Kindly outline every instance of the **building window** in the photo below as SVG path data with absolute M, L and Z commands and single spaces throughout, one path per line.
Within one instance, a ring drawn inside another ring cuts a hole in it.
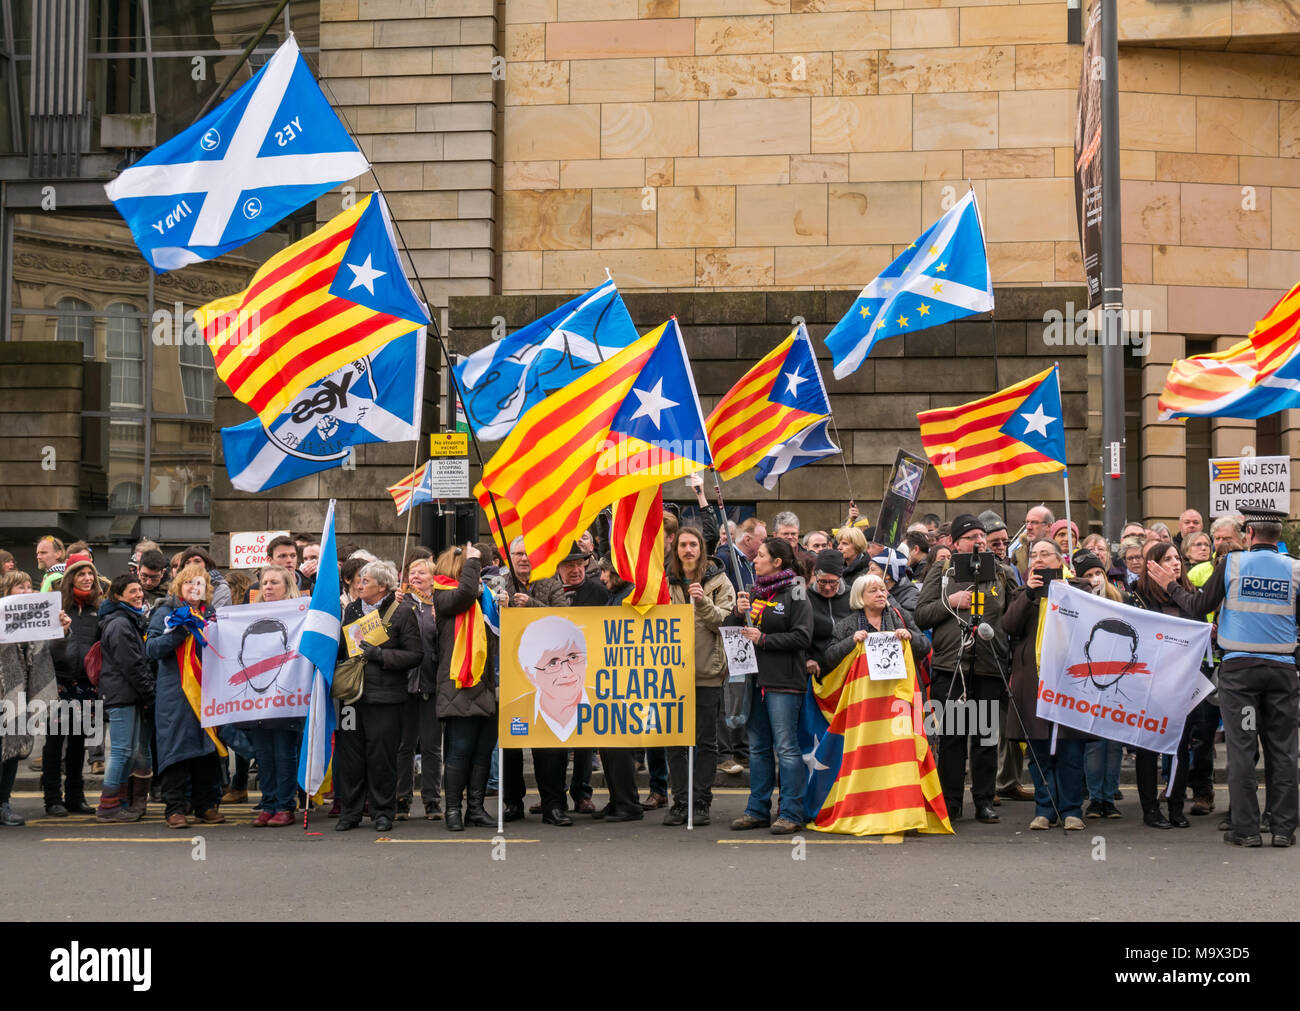
M 114 487 L 109 499 L 109 509 L 114 512 L 134 512 L 139 510 L 142 504 L 141 493 L 141 488 L 138 482 L 128 481 L 120 483 Z
M 210 418 L 213 408 L 213 383 L 214 367 L 210 351 L 206 344 L 182 344 L 179 349 L 182 386 L 188 413 Z
M 93 359 L 95 355 L 95 336 L 91 305 L 77 298 L 65 297 L 56 302 L 56 339 L 60 341 L 80 341 L 83 346 L 83 357 Z
M 106 359 L 110 366 L 111 403 L 113 407 L 144 407 L 144 347 L 143 324 L 137 309 L 130 304 L 118 302 L 109 306 L 106 315 L 107 353 Z

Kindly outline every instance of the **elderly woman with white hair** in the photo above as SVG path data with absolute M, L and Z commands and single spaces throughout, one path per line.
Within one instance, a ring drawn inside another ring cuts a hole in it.
M 829 670 L 833 670 L 852 653 L 857 643 L 863 642 L 870 633 L 892 632 L 900 639 L 910 644 L 914 661 L 918 665 L 931 649 L 930 641 L 917 625 L 910 613 L 892 604 L 884 578 L 877 574 L 867 574 L 858 578 L 854 583 L 850 595 L 851 613 L 836 624 L 834 632 L 835 642 L 825 651 Z
M 367 798 L 376 832 L 391 831 L 397 803 L 397 753 L 400 745 L 402 720 L 408 697 L 408 671 L 422 662 L 423 652 L 419 628 L 413 610 L 400 607 L 396 597 L 400 576 L 389 561 L 370 561 L 359 572 L 359 594 L 344 611 L 342 622 L 345 626 L 377 610 L 387 637 L 381 645 L 362 643 L 365 661 L 361 699 L 351 705 L 353 719 L 341 718 L 335 741 L 334 770 L 335 792 L 341 806 L 336 831 L 345 831 L 359 826 Z M 341 642 L 339 660 L 347 656 L 346 642 Z

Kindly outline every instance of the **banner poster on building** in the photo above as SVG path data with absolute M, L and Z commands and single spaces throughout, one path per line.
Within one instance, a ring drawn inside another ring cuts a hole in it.
M 1240 458 L 1214 458 L 1209 460 L 1209 515 L 1214 518 L 1239 512 L 1244 508 L 1269 509 L 1290 515 L 1290 458 L 1286 456 L 1252 456 Z
M 1096 736 L 1164 754 L 1176 753 L 1187 714 L 1214 689 L 1200 670 L 1209 645 L 1212 626 L 1114 602 L 1055 580 L 1050 583 L 1042 640 L 1036 714 L 1040 718 Z
M 1080 82 L 1078 90 L 1074 149 L 1076 206 L 1083 264 L 1087 281 L 1089 309 L 1095 307 L 1102 302 L 1102 190 L 1103 161 L 1101 148 L 1102 140 L 1102 88 L 1106 71 L 1101 54 L 1101 20 L 1103 4 L 1094 2 L 1089 8 Z
M 201 691 L 201 725 L 206 728 L 241 722 L 304 716 L 308 715 L 314 669 L 311 663 L 297 652 L 308 614 L 310 598 L 301 597 L 275 602 L 224 607 L 203 629 L 208 643 L 203 652 Z
M 59 618 L 62 607 L 60 593 L 56 592 L 13 594 L 0 599 L 0 643 L 14 643 L 63 638 L 64 634 Z
M 659 605 L 640 615 L 630 607 L 578 608 L 507 608 L 501 612 L 499 742 L 507 748 L 690 746 L 695 742 L 694 613 L 691 605 Z
M 897 547 L 902 540 L 919 496 L 929 463 L 927 459 L 899 449 L 886 486 L 879 515 L 875 527 L 875 541 L 890 547 Z

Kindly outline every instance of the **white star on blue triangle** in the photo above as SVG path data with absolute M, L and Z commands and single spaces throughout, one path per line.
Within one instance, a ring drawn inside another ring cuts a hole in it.
M 831 410 L 825 390 L 820 377 L 813 347 L 805 329 L 801 324 L 796 334 L 796 338 L 787 352 L 778 377 L 768 398 L 772 402 L 818 415 L 830 414 Z M 818 377 L 816 382 L 808 381 L 813 377 Z M 798 381 L 791 381 L 792 374 Z
M 407 319 L 427 323 L 430 318 L 412 289 L 398 255 L 382 194 L 377 192 L 369 198 L 370 202 L 357 221 L 329 290 L 331 294 L 374 310 Z
M 705 465 L 712 465 L 702 414 L 679 327 L 675 319 L 669 321 L 655 349 L 647 360 L 631 390 L 611 423 L 611 433 L 640 439 L 663 450 Z
M 1030 392 L 1002 426 L 1001 432 L 1021 442 L 1038 453 L 1064 465 L 1066 461 L 1063 414 L 1058 371 L 1054 367 L 1046 378 Z

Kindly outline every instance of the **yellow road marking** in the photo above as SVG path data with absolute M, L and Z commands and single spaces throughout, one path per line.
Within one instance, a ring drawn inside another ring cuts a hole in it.
M 802 838 L 803 843 L 814 845 L 851 845 L 874 844 L 901 844 L 904 838 L 900 833 L 886 836 L 845 839 Z M 774 845 L 792 846 L 793 836 L 782 839 L 719 839 L 715 841 L 720 845 L 743 844 Z
M 106 837 L 46 837 L 40 841 L 48 843 L 59 843 L 63 842 L 76 843 L 84 843 L 91 842 L 95 843 L 110 842 L 139 843 L 191 843 L 191 836 L 164 837 Z
M 376 843 L 389 844 L 494 844 L 499 841 L 503 841 L 509 844 L 530 843 L 539 843 L 541 839 L 523 839 L 504 836 L 498 838 L 433 839 L 398 839 L 387 837 L 380 837 L 375 840 Z

